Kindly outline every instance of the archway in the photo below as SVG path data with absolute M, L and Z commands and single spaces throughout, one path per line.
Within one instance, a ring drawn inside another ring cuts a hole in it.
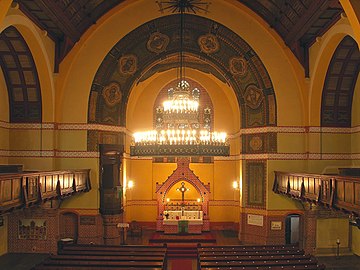
M 59 224 L 60 232 L 60 239 L 68 238 L 73 239 L 74 243 L 76 243 L 78 238 L 78 216 L 76 213 L 70 212 L 64 212 L 60 214 Z
M 158 210 L 156 230 L 159 231 L 164 231 L 164 211 L 169 211 L 167 207 L 171 206 L 171 211 L 178 211 L 178 220 L 184 214 L 184 208 L 189 209 L 189 215 L 195 215 L 187 218 L 195 220 L 199 220 L 200 222 L 194 226 L 194 232 L 198 233 L 204 231 L 209 231 L 210 227 L 208 211 L 210 184 L 205 185 L 193 172 L 189 167 L 190 159 L 182 158 L 177 161 L 177 168 L 168 178 L 163 184 L 156 183 L 157 204 Z M 190 197 L 194 200 L 185 201 L 183 197 L 176 203 L 172 205 L 168 204 L 167 195 L 171 194 L 171 190 L 178 188 L 178 186 L 186 188 L 186 182 L 197 191 L 192 194 L 199 195 L 196 199 L 196 204 L 194 198 L 196 197 Z M 175 221 L 177 218 L 174 217 Z
M 298 244 L 300 240 L 300 215 L 298 214 L 289 214 L 285 219 L 285 243 L 288 244 Z

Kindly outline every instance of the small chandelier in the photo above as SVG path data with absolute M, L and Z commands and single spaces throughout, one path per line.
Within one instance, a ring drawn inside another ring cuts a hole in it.
M 202 0 L 175 0 L 171 1 L 157 1 L 161 11 L 170 10 L 173 12 L 179 12 L 181 21 L 180 28 L 180 51 L 179 55 L 180 63 L 179 71 L 180 77 L 176 86 L 168 89 L 168 99 L 164 101 L 163 105 L 156 108 L 156 129 L 143 132 L 137 132 L 133 134 L 133 141 L 129 151 L 132 156 L 229 156 L 229 147 L 227 139 L 227 134 L 224 132 L 211 132 L 211 108 L 204 108 L 204 123 L 201 127 L 199 120 L 199 114 L 198 110 L 199 106 L 200 92 L 197 88 L 190 90 L 190 85 L 185 78 L 185 73 L 183 49 L 184 13 L 186 11 L 190 12 L 205 11 L 204 5 L 208 6 L 208 2 L 202 2 Z

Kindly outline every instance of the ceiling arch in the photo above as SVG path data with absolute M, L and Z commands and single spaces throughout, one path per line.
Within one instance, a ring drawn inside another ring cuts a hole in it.
M 0 64 L 3 71 L 7 86 L 10 108 L 10 122 L 42 122 L 41 90 L 37 71 L 31 51 L 19 31 L 15 27 L 11 26 L 3 31 L 0 35 Z
M 327 71 L 322 94 L 321 115 L 321 126 L 328 127 L 351 127 L 351 116 L 352 102 L 355 85 L 359 73 L 360 61 L 360 55 L 358 46 L 355 40 L 349 36 L 345 36 L 339 44 L 334 53 Z
M 190 65 L 203 72 L 212 73 L 228 83 L 234 89 L 241 111 L 242 127 L 250 127 L 276 125 L 276 104 L 274 90 L 269 76 L 261 60 L 250 46 L 240 37 L 233 32 L 217 22 L 195 15 L 185 15 L 184 36 L 183 50 L 186 56 L 186 65 Z M 180 21 L 177 15 L 168 15 L 148 22 L 131 32 L 118 42 L 109 52 L 100 66 L 94 78 L 90 93 L 89 111 L 88 119 L 89 123 L 99 123 L 125 126 L 126 121 L 126 107 L 132 86 L 141 80 L 148 72 L 153 73 L 173 68 L 177 65 L 176 56 L 180 50 L 179 41 L 179 28 Z

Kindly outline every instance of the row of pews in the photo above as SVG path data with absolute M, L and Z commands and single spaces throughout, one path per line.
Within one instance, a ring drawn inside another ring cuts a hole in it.
M 205 247 L 198 246 L 198 269 L 214 270 L 217 269 L 247 269 L 268 270 L 309 269 L 325 269 L 324 265 L 318 265 L 316 258 L 310 255 L 304 254 L 304 251 L 298 249 L 298 247 L 293 245 L 273 245 L 269 246 L 203 246 Z
M 41 263 L 32 268 L 32 270 L 82 270 L 89 269 L 93 270 L 108 269 L 120 269 L 124 270 L 128 269 L 149 270 L 153 270 L 166 269 L 167 263 L 166 246 L 152 246 L 136 245 L 116 246 L 94 245 L 65 245 L 59 250 L 57 255 L 51 255 Z

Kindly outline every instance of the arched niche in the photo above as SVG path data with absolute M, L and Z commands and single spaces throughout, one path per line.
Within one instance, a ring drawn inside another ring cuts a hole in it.
M 205 74 L 210 74 L 222 82 L 229 85 L 233 90 L 240 108 L 241 120 L 240 126 L 243 128 L 273 126 L 277 125 L 275 92 L 269 75 L 260 58 L 247 42 L 225 26 L 207 18 L 195 15 L 186 14 L 185 18 L 183 51 L 186 67 L 198 70 Z M 88 123 L 94 123 L 121 126 L 126 126 L 126 115 L 130 94 L 135 85 L 145 81 L 155 74 L 174 69 L 179 66 L 177 54 L 178 55 L 180 48 L 178 32 L 180 22 L 178 16 L 174 15 L 161 17 L 143 24 L 118 41 L 108 53 L 100 65 L 96 73 L 90 90 L 88 116 Z M 97 143 L 101 143 L 101 134 L 96 132 L 88 132 L 88 150 L 96 150 Z M 273 152 L 272 148 L 270 149 L 262 149 L 266 152 Z
M 197 193 L 200 197 L 200 201 L 203 214 L 203 220 L 202 231 L 210 231 L 209 214 L 209 202 L 210 184 L 204 184 L 194 173 L 189 167 L 190 161 L 186 158 L 180 158 L 177 163 L 177 167 L 164 183 L 156 183 L 156 193 L 158 210 L 157 217 L 157 223 L 156 227 L 157 231 L 163 231 L 163 218 L 162 213 L 164 212 L 166 203 L 166 197 L 169 191 L 176 187 L 181 185 L 181 182 L 186 182 L 196 189 Z

